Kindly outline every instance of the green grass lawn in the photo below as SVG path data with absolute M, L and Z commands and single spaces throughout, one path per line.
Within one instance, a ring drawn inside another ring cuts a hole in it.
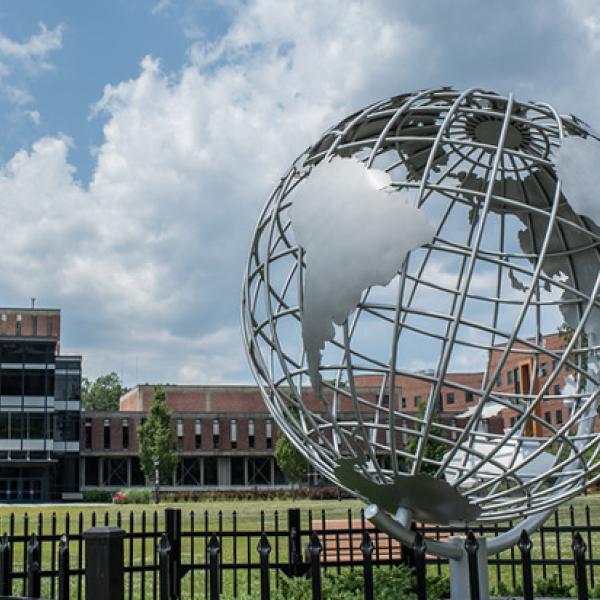
M 39 533 L 38 523 L 43 522 L 41 534 L 64 533 L 68 529 L 73 534 L 92 525 L 92 514 L 96 512 L 96 524 L 120 524 L 126 530 L 141 531 L 144 521 L 148 531 L 164 531 L 164 509 L 170 506 L 182 509 L 182 530 L 189 531 L 223 533 L 221 559 L 223 563 L 258 564 L 258 554 L 256 550 L 262 528 L 268 532 L 279 530 L 285 533 L 287 526 L 287 510 L 292 507 L 302 509 L 302 528 L 309 528 L 309 510 L 314 521 L 320 521 L 323 510 L 328 520 L 347 520 L 349 516 L 358 520 L 362 503 L 352 500 L 333 501 L 297 500 L 215 501 L 153 505 L 134 505 L 118 506 L 108 505 L 0 506 L 0 532 L 11 532 L 11 514 L 15 535 Z M 584 527 L 588 516 L 593 525 L 600 525 L 600 495 L 596 494 L 578 498 L 568 505 L 559 508 L 560 525 L 569 525 L 572 519 L 576 527 Z M 125 542 L 125 564 L 137 566 L 155 563 L 155 548 L 151 540 L 138 539 Z M 226 571 L 223 576 L 223 591 L 241 593 L 248 590 L 249 583 L 253 591 L 258 592 L 258 571 L 247 568 L 239 572 Z M 559 549 L 562 557 L 571 557 L 571 534 L 565 531 L 557 535 L 548 532 L 544 537 L 545 559 L 557 558 Z M 184 537 L 182 544 L 182 560 L 184 564 L 205 562 L 206 553 L 205 540 L 204 536 L 196 538 Z M 130 587 L 134 598 L 152 599 L 155 582 L 152 574 L 146 576 L 144 585 L 139 572 L 125 577 L 127 591 Z M 183 579 L 183 597 L 204 597 L 205 582 L 204 574 L 198 571 L 188 575 Z M 287 538 L 272 536 L 271 560 L 287 561 Z M 498 577 L 512 588 L 513 570 L 510 566 L 490 567 L 490 583 L 494 586 Z M 56 567 L 56 545 L 42 541 L 42 570 Z M 71 567 L 75 569 L 83 565 L 82 544 L 73 539 L 69 545 Z M 25 542 L 21 541 L 13 548 L 15 572 L 23 571 Z M 535 578 L 547 578 L 558 571 L 556 566 L 535 566 Z M 600 533 L 594 533 L 585 539 L 594 556 L 600 551 Z M 44 577 L 42 595 L 51 596 L 57 582 Z M 533 558 L 542 558 L 539 532 L 533 536 Z M 234 529 L 252 533 L 235 544 L 231 536 L 226 535 Z M 84 594 L 83 581 L 80 586 L 74 579 L 71 591 L 74 598 Z M 564 581 L 573 580 L 573 569 L 567 566 L 562 573 Z M 17 580 L 12 593 L 23 593 L 22 583 Z M 521 576 L 518 568 L 514 571 L 516 582 L 520 581 Z M 273 584 L 282 575 L 273 573 Z M 502 555 L 508 559 L 512 553 L 508 551 Z M 435 572 L 436 566 L 429 566 L 430 572 Z M 519 551 L 514 549 L 514 556 L 519 557 Z

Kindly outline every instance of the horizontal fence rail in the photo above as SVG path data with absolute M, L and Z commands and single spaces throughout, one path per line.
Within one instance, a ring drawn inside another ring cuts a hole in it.
M 449 575 L 448 562 L 427 553 L 427 539 L 443 540 L 452 536 L 463 536 L 470 565 L 477 565 L 478 536 L 496 537 L 514 525 L 483 527 L 467 531 L 450 527 L 416 526 L 415 544 L 411 549 L 389 538 L 366 520 L 362 511 L 348 510 L 345 519 L 328 519 L 326 511 L 314 512 L 291 509 L 283 515 L 278 511 L 260 513 L 254 528 L 235 511 L 227 515 L 167 508 L 163 511 L 99 513 L 31 518 L 12 515 L 0 523 L 7 528 L 0 540 L 0 596 L 25 596 L 33 598 L 84 599 L 175 600 L 179 598 L 211 598 L 249 596 L 266 600 L 290 578 L 309 578 L 308 594 L 314 599 L 322 598 L 324 579 L 356 571 L 361 578 L 363 598 L 371 600 L 377 596 L 375 571 L 401 565 L 413 568 L 416 598 L 427 599 L 428 577 Z M 569 589 L 582 600 L 598 593 L 597 571 L 600 561 L 593 550 L 600 539 L 600 526 L 594 523 L 589 505 L 577 511 L 572 507 L 555 515 L 531 538 L 524 531 L 516 547 L 489 557 L 489 581 L 500 596 L 503 590 L 517 590 L 526 600 L 534 598 L 534 582 L 551 580 L 555 588 Z M 479 583 L 475 567 L 470 572 L 471 598 L 478 598 Z

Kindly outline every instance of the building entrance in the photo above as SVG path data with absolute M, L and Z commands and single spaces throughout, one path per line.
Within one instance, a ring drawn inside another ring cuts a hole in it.
M 40 501 L 43 497 L 43 478 L 18 478 L 0 477 L 0 502 L 8 501 L 12 502 L 17 501 L 25 502 L 32 501 Z

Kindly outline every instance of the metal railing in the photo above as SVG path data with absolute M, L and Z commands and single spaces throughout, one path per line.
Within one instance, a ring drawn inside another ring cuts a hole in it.
M 497 536 L 507 528 L 483 527 L 468 532 L 443 527 L 417 527 L 414 547 L 407 548 L 388 538 L 366 521 L 363 514 L 349 511 L 342 523 L 328 519 L 325 510 L 315 519 L 313 513 L 290 509 L 283 520 L 276 510 L 268 517 L 263 511 L 255 529 L 238 528 L 238 516 L 234 513 L 228 521 L 221 512 L 214 521 L 206 512 L 200 520 L 191 510 L 184 515 L 180 509 L 166 509 L 162 512 L 94 516 L 87 523 L 81 514 L 75 521 L 67 514 L 64 532 L 58 533 L 59 520 L 53 515 L 48 526 L 41 515 L 32 524 L 27 516 L 19 528 L 15 517 L 10 517 L 8 530 L 0 541 L 0 595 L 93 600 L 127 598 L 131 600 L 175 600 L 181 598 L 209 598 L 215 600 L 226 594 L 230 596 L 257 594 L 264 600 L 288 577 L 309 577 L 312 599 L 322 598 L 323 577 L 358 569 L 363 582 L 364 599 L 374 598 L 374 570 L 404 564 L 415 570 L 415 594 L 419 599 L 427 597 L 427 576 L 448 574 L 447 561 L 428 555 L 426 537 L 438 539 L 453 535 L 466 535 L 465 548 L 470 564 L 476 565 L 478 548 L 476 535 Z M 585 506 L 583 523 L 576 523 L 574 510 L 567 512 L 567 523 L 562 523 L 558 514 L 531 538 L 524 532 L 517 546 L 488 560 L 492 587 L 502 582 L 513 588 L 521 587 L 524 599 L 534 599 L 534 580 L 554 575 L 559 583 L 572 585 L 580 599 L 586 599 L 597 580 L 596 569 L 600 564 L 593 551 L 600 527 L 593 524 L 591 510 Z M 472 598 L 478 598 L 477 569 L 470 569 Z

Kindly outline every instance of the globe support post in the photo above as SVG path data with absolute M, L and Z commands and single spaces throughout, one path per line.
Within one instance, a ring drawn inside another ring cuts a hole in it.
M 461 600 L 477 598 L 477 600 L 489 600 L 488 555 L 485 538 L 481 537 L 464 538 L 460 537 L 451 537 L 448 542 L 463 550 L 460 559 L 449 559 L 450 572 L 451 600 Z M 475 546 L 470 549 L 468 545 L 474 542 Z

